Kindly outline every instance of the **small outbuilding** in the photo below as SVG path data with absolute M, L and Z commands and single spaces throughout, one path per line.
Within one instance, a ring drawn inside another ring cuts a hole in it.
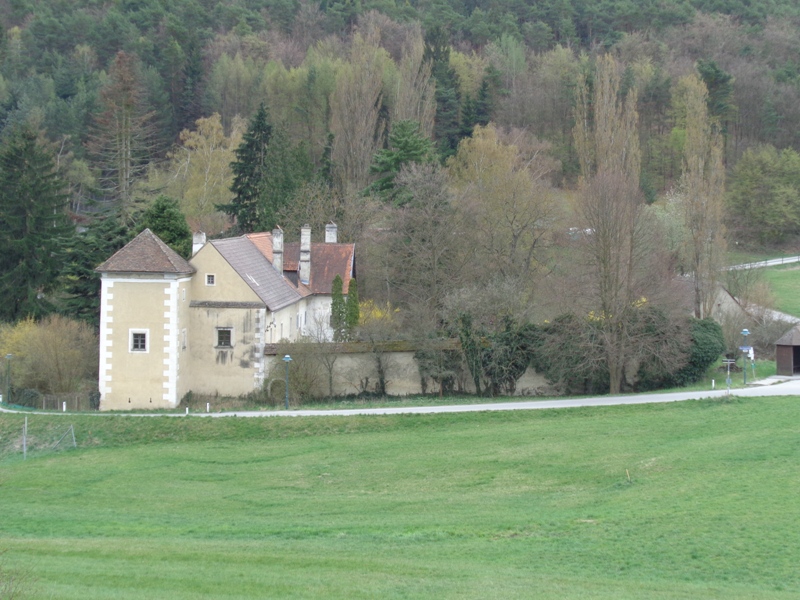
M 800 325 L 793 328 L 781 337 L 776 343 L 776 374 L 784 376 L 793 376 L 800 373 Z

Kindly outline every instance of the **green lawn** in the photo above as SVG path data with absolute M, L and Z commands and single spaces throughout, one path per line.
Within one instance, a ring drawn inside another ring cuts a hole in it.
M 79 449 L 60 452 L 38 450 L 24 463 L 17 449 L 22 416 L 0 415 L 0 551 L 0 568 L 34 576 L 29 597 L 67 599 L 312 598 L 658 598 L 797 598 L 800 594 L 800 438 L 798 397 L 569 410 L 424 416 L 225 419 L 29 415 L 30 443 L 41 449 L 74 423 Z
M 777 310 L 800 318 L 800 266 L 794 265 L 795 266 L 775 267 L 764 269 L 764 274 L 765 278 L 769 283 L 775 298 Z

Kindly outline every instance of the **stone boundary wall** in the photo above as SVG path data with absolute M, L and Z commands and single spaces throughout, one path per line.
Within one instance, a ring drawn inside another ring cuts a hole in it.
M 327 344 L 310 343 L 298 349 L 304 351 L 298 356 L 298 368 L 304 368 L 312 372 L 314 395 L 328 396 L 328 370 L 331 356 L 335 357 L 332 366 L 334 396 L 356 395 L 360 393 L 374 393 L 378 379 L 377 358 L 379 354 L 385 373 L 387 395 L 399 396 L 416 395 L 422 394 L 422 384 L 417 362 L 414 358 L 417 344 L 407 341 L 378 343 L 375 352 L 372 344 L 364 342 L 333 343 Z M 287 345 L 267 345 L 265 352 L 266 386 L 272 381 L 284 381 L 286 367 L 280 349 L 286 349 Z M 517 385 L 515 396 L 532 396 L 544 394 L 549 386 L 544 378 L 529 367 Z M 426 348 L 455 350 L 461 346 L 457 340 L 438 340 L 431 344 L 426 344 Z M 470 377 L 466 376 L 457 383 L 457 390 L 466 393 L 474 393 L 474 386 Z M 428 379 L 427 393 L 438 393 L 438 384 Z M 295 365 L 294 357 L 289 369 Z

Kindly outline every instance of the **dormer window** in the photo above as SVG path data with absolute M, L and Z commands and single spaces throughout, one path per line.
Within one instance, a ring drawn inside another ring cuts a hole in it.
M 216 281 L 215 278 L 215 274 L 206 274 L 206 285 L 209 286 L 215 286 Z

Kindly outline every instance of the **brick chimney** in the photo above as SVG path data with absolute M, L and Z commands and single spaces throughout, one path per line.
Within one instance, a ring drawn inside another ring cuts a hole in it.
M 325 243 L 337 243 L 338 231 L 338 226 L 332 222 L 327 224 L 325 228 Z
M 272 263 L 275 269 L 283 276 L 283 231 L 280 227 L 276 227 L 272 232 L 273 259 Z
M 311 227 L 307 224 L 301 227 L 300 253 L 299 264 L 299 278 L 302 283 L 308 284 L 310 280 L 311 264 Z

